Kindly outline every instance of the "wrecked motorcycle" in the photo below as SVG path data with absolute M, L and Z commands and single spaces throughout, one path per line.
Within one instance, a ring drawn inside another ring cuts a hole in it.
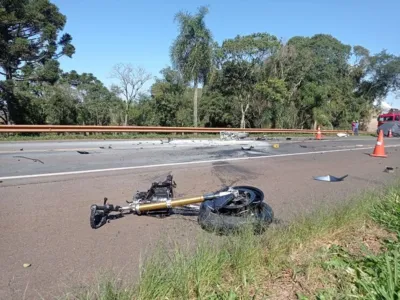
M 264 202 L 264 194 L 260 189 L 250 186 L 241 186 L 225 187 L 215 192 L 195 197 L 176 199 L 174 197 L 174 189 L 176 185 L 172 175 L 168 175 L 165 181 L 157 182 L 153 182 L 149 190 L 144 192 L 137 192 L 131 201 L 127 201 L 128 205 L 124 206 L 114 205 L 107 203 L 108 199 L 105 197 L 103 205 L 91 205 L 90 225 L 94 230 L 102 226 L 112 219 L 119 218 L 126 214 L 147 215 L 161 218 L 176 214 L 192 212 L 196 212 L 198 216 L 198 222 L 202 228 L 208 231 L 221 232 L 229 232 L 237 230 L 241 228 L 245 225 L 253 225 L 258 229 L 263 229 L 273 221 L 274 214 L 272 209 L 268 204 Z M 110 214 L 116 211 L 116 215 Z M 199 203 L 201 205 L 193 205 Z

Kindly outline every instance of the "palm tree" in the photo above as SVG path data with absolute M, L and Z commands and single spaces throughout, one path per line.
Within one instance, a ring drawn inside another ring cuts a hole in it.
M 197 127 L 198 117 L 197 109 L 198 85 L 202 83 L 206 83 L 207 77 L 210 71 L 212 63 L 212 35 L 209 29 L 206 28 L 204 18 L 208 11 L 207 7 L 201 6 L 198 10 L 197 14 L 193 16 L 189 13 L 185 12 L 178 12 L 175 17 L 174 20 L 179 22 L 179 26 L 180 32 L 176 39 L 173 43 L 171 47 L 170 53 L 173 66 L 181 73 L 186 82 L 193 82 L 194 91 L 193 106 L 194 104 L 193 115 L 194 127 Z

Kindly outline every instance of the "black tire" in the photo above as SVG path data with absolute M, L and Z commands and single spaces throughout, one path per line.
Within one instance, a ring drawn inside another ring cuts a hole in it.
M 267 203 L 263 202 L 260 203 L 251 209 L 252 214 L 245 217 L 241 216 L 222 214 L 213 212 L 212 209 L 207 202 L 203 202 L 200 207 L 200 211 L 198 217 L 198 222 L 204 230 L 221 234 L 227 234 L 237 232 L 241 229 L 247 226 L 254 226 L 255 232 L 262 232 L 267 226 L 273 222 L 274 214 L 272 208 Z

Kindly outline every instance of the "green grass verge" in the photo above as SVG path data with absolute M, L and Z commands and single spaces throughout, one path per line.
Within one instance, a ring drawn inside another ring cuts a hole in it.
M 377 202 L 370 210 L 370 216 L 374 223 L 392 233 L 380 241 L 378 249 L 374 249 L 365 245 L 357 252 L 341 245 L 335 245 L 329 249 L 329 254 L 326 260 L 322 264 L 324 270 L 334 276 L 336 280 L 331 288 L 323 290 L 317 293 L 317 299 L 391 299 L 395 300 L 400 298 L 400 245 L 399 241 L 400 227 L 400 189 L 392 189 L 385 197 L 382 202 Z
M 400 228 L 400 183 L 385 190 L 366 193 L 359 197 L 345 202 L 338 206 L 322 209 L 300 217 L 289 224 L 272 226 L 260 235 L 255 235 L 250 227 L 237 234 L 223 237 L 205 233 L 196 238 L 195 245 L 184 247 L 180 245 L 169 251 L 162 245 L 146 260 L 141 271 L 139 282 L 135 284 L 115 282 L 109 279 L 101 280 L 97 287 L 92 287 L 66 295 L 64 299 L 96 299 L 101 300 L 132 299 L 264 299 L 272 295 L 284 299 L 399 299 L 400 284 L 399 243 L 397 238 Z
M 87 135 L 80 133 L 61 134 L 47 133 L 42 133 L 34 134 L 30 133 L 24 134 L 0 134 L 0 141 L 40 141 L 63 140 L 113 140 L 136 139 L 166 139 L 169 137 L 175 139 L 191 139 L 196 138 L 196 139 L 219 138 L 219 134 L 212 134 L 200 133 L 196 135 L 192 134 L 168 134 L 146 133 L 141 134 L 137 133 L 129 133 L 125 134 L 117 133 L 96 133 Z M 314 134 L 292 134 L 276 133 L 258 134 L 256 133 L 249 136 L 256 137 L 262 136 L 283 138 L 284 137 L 306 137 L 304 138 L 314 137 Z M 363 133 L 359 136 L 376 136 L 375 134 Z M 327 137 L 333 137 L 336 135 L 332 134 Z

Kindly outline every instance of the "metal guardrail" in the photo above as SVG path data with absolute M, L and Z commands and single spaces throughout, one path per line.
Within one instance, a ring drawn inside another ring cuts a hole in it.
M 219 133 L 223 131 L 234 132 L 263 133 L 285 133 L 308 134 L 315 134 L 318 130 L 306 129 L 282 129 L 260 128 L 218 128 L 196 127 L 181 127 L 139 126 L 98 126 L 88 125 L 84 126 L 72 125 L 0 125 L 0 133 L 65 133 L 94 132 L 121 133 L 125 132 L 146 133 Z M 321 130 L 321 134 L 329 134 L 344 133 L 351 134 L 351 130 Z

